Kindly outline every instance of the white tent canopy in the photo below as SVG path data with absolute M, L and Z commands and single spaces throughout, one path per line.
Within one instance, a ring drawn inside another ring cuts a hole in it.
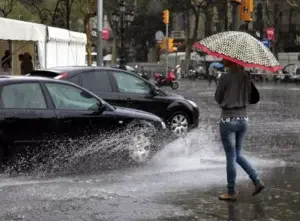
M 34 55 L 35 66 L 38 66 L 42 69 L 58 66 L 85 65 L 85 49 L 87 41 L 86 35 L 83 33 L 69 31 L 69 30 L 51 27 L 39 24 L 4 18 L 0 18 L 0 26 L 1 30 L 0 35 L 0 57 L 4 55 L 4 50 L 8 49 L 8 40 L 10 40 L 12 45 L 11 49 L 13 53 L 13 72 L 17 74 L 20 65 L 16 54 L 27 52 L 29 52 Z M 2 41 L 7 41 L 6 46 Z
M 29 41 L 45 41 L 46 31 L 46 26 L 41 24 L 27 22 L 16 20 L 4 18 L 0 18 L 0 26 L 1 30 L 0 35 L 0 39 L 7 40 Z
M 71 65 L 85 65 L 85 47 L 87 40 L 86 35 L 82 33 L 74 32 L 63 29 L 51 27 L 48 27 L 48 41 L 46 50 L 47 54 L 46 67 L 51 67 Z

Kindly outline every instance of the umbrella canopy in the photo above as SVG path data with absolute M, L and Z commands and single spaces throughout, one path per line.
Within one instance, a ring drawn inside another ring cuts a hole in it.
M 212 63 L 211 63 L 209 67 L 212 68 L 213 67 L 217 69 L 223 69 L 224 67 L 224 65 L 222 63 L 218 62 L 214 62 Z
M 263 69 L 267 71 L 275 72 L 281 69 L 280 64 L 270 50 L 261 42 L 249 34 L 244 32 L 232 31 L 222 32 L 211 36 L 204 39 L 199 42 L 194 44 L 194 47 L 204 51 L 209 54 L 227 60 L 231 61 L 245 67 L 254 68 L 259 68 Z

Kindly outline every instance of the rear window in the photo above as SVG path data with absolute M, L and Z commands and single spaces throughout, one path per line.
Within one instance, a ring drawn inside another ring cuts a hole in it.
M 92 71 L 81 73 L 82 86 L 87 89 L 92 91 L 107 92 L 112 92 L 112 86 L 109 77 L 108 73 L 105 71 L 98 70 L 96 71 Z
M 77 75 L 73 76 L 69 78 L 67 78 L 67 81 L 71 82 L 80 86 L 81 86 L 80 79 L 80 75 Z
M 34 71 L 28 74 L 31 76 L 38 76 L 43 77 L 54 78 L 58 76 L 59 75 L 61 74 L 59 73 L 48 71 Z

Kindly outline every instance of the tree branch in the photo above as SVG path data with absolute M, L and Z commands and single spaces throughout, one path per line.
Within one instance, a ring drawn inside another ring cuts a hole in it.
M 3 16 L 4 17 L 6 18 L 13 10 L 13 5 L 14 7 L 15 0 L 0 0 L 3 2 L 0 5 L 0 12 L 2 12 Z

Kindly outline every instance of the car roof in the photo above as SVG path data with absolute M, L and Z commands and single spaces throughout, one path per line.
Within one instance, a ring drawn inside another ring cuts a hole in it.
M 88 66 L 64 66 L 60 67 L 55 67 L 49 68 L 43 71 L 50 71 L 58 73 L 69 72 L 87 71 L 90 70 L 120 70 L 120 69 L 108 67 Z
M 0 77 L 0 85 L 1 83 L 16 82 L 29 82 L 36 81 L 49 82 L 53 82 L 66 83 L 66 81 L 63 81 L 50 78 L 43 77 L 29 76 L 17 76 L 7 75 L 3 75 L 1 76 Z

